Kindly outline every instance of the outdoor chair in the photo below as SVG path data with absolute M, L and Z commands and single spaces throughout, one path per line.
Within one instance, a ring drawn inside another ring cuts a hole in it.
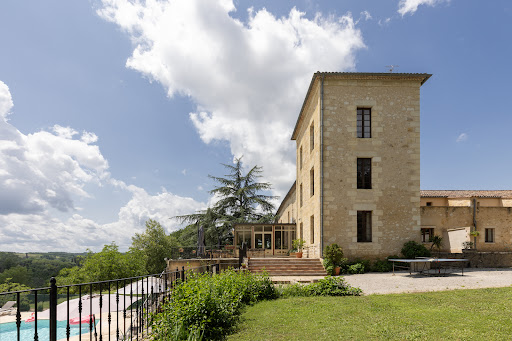
M 3 315 L 7 315 L 14 312 L 14 308 L 16 304 L 16 301 L 7 301 L 0 309 L 0 316 Z

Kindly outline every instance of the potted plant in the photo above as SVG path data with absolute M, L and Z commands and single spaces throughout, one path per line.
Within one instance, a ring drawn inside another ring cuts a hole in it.
M 333 269 L 332 271 L 335 276 L 339 275 L 341 271 L 341 266 L 343 259 L 343 250 L 338 244 L 334 243 L 329 245 L 324 249 L 324 254 L 323 254 L 325 261 L 327 265 L 326 269 L 328 267 Z
M 303 254 L 302 249 L 305 243 L 306 243 L 305 240 L 298 238 L 300 239 L 297 239 L 293 240 L 292 245 L 293 249 L 297 250 L 296 255 L 297 258 L 302 258 Z
M 443 238 L 437 235 L 434 235 L 430 240 L 430 241 L 432 244 L 430 250 L 432 253 L 433 248 L 436 247 L 438 251 L 438 258 L 440 254 L 441 245 L 442 245 Z

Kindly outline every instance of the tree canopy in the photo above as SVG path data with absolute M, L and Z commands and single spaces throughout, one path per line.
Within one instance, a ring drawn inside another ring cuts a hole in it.
M 173 241 L 171 236 L 167 235 L 163 227 L 156 221 L 151 219 L 146 222 L 146 228 L 145 232 L 140 234 L 136 233 L 132 238 L 132 245 L 130 249 L 135 252 L 140 252 L 140 253 L 144 259 L 146 272 L 150 274 L 156 274 L 161 272 L 165 269 L 166 265 L 164 258 L 169 257 L 171 248 L 173 247 L 177 247 L 177 243 Z
M 104 246 L 102 251 L 97 253 L 89 252 L 82 265 L 71 268 L 63 269 L 59 272 L 57 279 L 58 285 L 111 280 L 138 276 L 145 274 L 145 259 L 141 251 L 135 250 L 131 250 L 124 254 L 120 252 L 116 244 L 113 242 Z
M 271 184 L 267 182 L 257 182 L 262 176 L 262 167 L 254 166 L 244 175 L 241 158 L 236 158 L 234 165 L 222 164 L 229 172 L 223 177 L 209 175 L 218 185 L 208 192 L 218 198 L 217 202 L 211 207 L 197 213 L 175 217 L 180 221 L 189 223 L 186 229 L 197 230 L 202 227 L 205 233 L 206 245 L 220 245 L 231 242 L 232 236 L 231 231 L 234 223 L 272 223 L 276 216 L 272 213 L 275 208 L 271 200 L 277 197 L 261 193 L 272 189 Z M 194 240 L 197 242 L 197 232 Z M 192 235 L 187 233 L 188 237 Z

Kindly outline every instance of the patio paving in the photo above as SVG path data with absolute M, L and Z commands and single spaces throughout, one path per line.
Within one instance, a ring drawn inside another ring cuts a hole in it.
M 352 286 L 362 288 L 364 295 L 375 294 L 406 293 L 450 290 L 461 289 L 489 288 L 494 287 L 505 287 L 512 286 L 512 268 L 469 268 L 464 270 L 464 276 L 461 276 L 460 272 L 443 277 L 427 276 L 416 274 L 410 275 L 408 271 L 401 271 L 393 273 L 372 273 L 349 275 L 343 275 L 347 283 Z M 313 282 L 324 277 L 318 276 L 274 276 L 270 278 L 276 283 L 296 283 L 300 282 L 304 283 Z

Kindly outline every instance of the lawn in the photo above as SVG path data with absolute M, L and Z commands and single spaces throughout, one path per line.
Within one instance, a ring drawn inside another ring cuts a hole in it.
M 228 337 L 229 340 L 383 340 L 510 340 L 512 332 L 512 288 L 501 288 L 406 294 L 374 295 L 357 297 L 297 297 L 261 302 L 247 308 L 242 317 L 236 333 Z

